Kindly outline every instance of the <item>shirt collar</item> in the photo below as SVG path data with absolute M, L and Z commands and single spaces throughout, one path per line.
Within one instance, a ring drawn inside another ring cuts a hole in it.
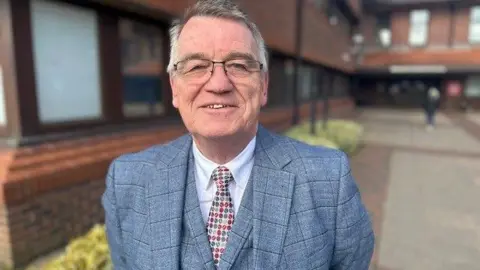
M 222 165 L 228 168 L 231 172 L 234 179 L 236 185 L 244 189 L 248 181 L 248 177 L 241 177 L 249 174 L 247 170 L 251 167 L 247 165 L 254 160 L 253 159 L 256 141 L 256 135 L 242 151 L 233 159 L 227 163 Z M 213 182 L 210 178 L 214 170 L 220 165 L 210 160 L 203 155 L 198 148 L 193 140 L 193 153 L 195 161 L 197 164 L 196 168 L 199 169 L 199 173 L 203 176 L 201 179 L 197 179 L 200 183 L 201 187 L 207 190 Z

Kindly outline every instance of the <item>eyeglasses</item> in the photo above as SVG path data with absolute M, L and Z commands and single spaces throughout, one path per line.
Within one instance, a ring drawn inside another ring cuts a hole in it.
M 228 77 L 233 80 L 247 77 L 251 75 L 252 73 L 261 71 L 263 68 L 263 64 L 258 61 L 251 59 L 234 59 L 223 61 L 215 61 L 204 59 L 185 59 L 174 64 L 174 70 L 178 72 L 186 79 L 193 82 L 207 81 L 213 73 L 215 64 L 222 64 L 225 72 Z

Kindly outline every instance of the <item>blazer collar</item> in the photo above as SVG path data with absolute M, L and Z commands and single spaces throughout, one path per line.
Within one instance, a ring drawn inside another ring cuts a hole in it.
M 291 162 L 296 153 L 284 137 L 272 133 L 266 129 L 262 125 L 258 125 L 255 148 L 255 163 L 258 165 L 274 169 L 282 169 Z M 170 168 L 180 166 L 187 165 L 192 145 L 192 138 L 190 134 L 186 134 L 166 145 L 165 148 L 158 152 L 156 156 L 157 161 L 157 167 L 161 168 L 170 167 Z

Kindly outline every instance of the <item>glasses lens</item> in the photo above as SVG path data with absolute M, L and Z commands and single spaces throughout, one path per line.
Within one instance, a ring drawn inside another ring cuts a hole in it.
M 229 74 L 235 77 L 245 77 L 249 75 L 253 72 L 259 71 L 260 69 L 260 65 L 257 61 L 246 59 L 233 59 L 235 60 L 230 60 L 225 63 L 225 66 Z
M 185 75 L 194 77 L 200 75 L 204 74 L 210 70 L 211 68 L 211 61 L 198 59 L 190 59 L 192 60 L 188 60 L 180 62 L 177 66 L 178 71 L 182 74 Z

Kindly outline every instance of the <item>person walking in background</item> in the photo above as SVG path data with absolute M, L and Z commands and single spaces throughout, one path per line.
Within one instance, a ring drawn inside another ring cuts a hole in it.
M 427 90 L 426 94 L 424 106 L 426 117 L 426 128 L 429 132 L 435 128 L 435 120 L 436 112 L 438 108 L 440 99 L 440 92 L 437 87 L 433 86 L 432 86 Z
M 171 29 L 171 55 L 168 67 L 174 107 L 178 109 L 188 133 L 170 142 L 135 153 L 125 154 L 113 161 L 109 168 L 102 201 L 105 211 L 107 236 L 114 268 L 143 270 L 160 269 L 272 269 L 367 270 L 374 250 L 374 236 L 371 221 L 351 172 L 348 157 L 342 151 L 309 145 L 269 131 L 259 124 L 260 109 L 267 104 L 268 74 L 267 50 L 259 30 L 233 2 L 228 0 L 199 0 Z

